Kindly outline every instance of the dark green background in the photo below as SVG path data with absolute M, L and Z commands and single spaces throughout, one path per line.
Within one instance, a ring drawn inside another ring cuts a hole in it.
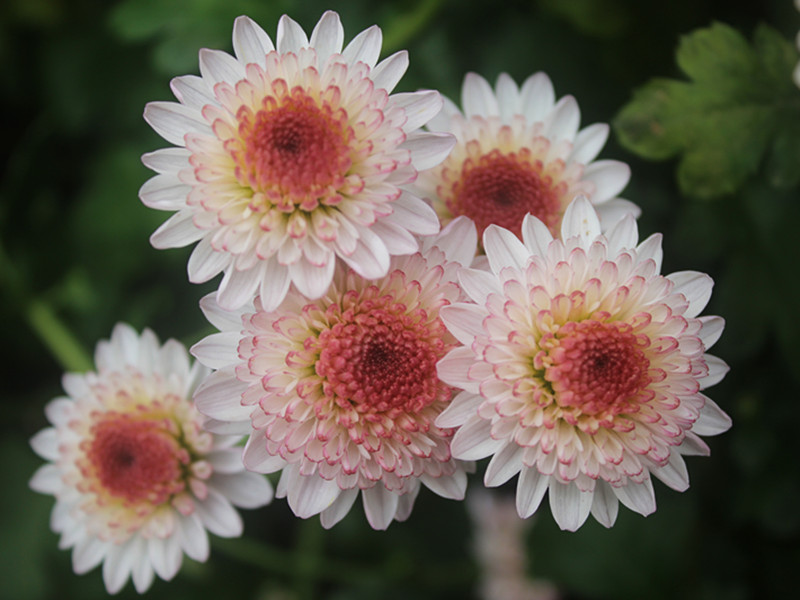
M 642 206 L 641 237 L 664 231 L 665 272 L 692 268 L 710 273 L 718 283 L 706 313 L 725 316 L 728 327 L 714 351 L 731 365 L 731 374 L 708 392 L 735 420 L 731 431 L 710 441 L 712 457 L 688 459 L 692 485 L 683 495 L 656 483 L 658 511 L 646 519 L 622 508 L 616 526 L 608 531 L 591 520 L 575 535 L 558 530 L 544 505 L 528 537 L 531 576 L 554 582 L 566 599 L 667 598 L 713 599 L 786 598 L 796 586 L 800 555 L 799 398 L 800 347 L 797 177 L 774 177 L 774 168 L 800 175 L 800 91 L 788 83 L 780 89 L 780 106 L 759 107 L 770 115 L 770 157 L 753 154 L 740 176 L 725 179 L 721 195 L 697 192 L 676 171 L 678 161 L 646 162 L 631 150 L 650 156 L 633 139 L 622 110 L 652 77 L 684 79 L 674 55 L 682 37 L 715 21 L 728 24 L 751 41 L 759 23 L 771 24 L 786 41 L 791 54 L 800 19 L 791 0 L 643 2 L 639 0 L 386 1 L 130 0 L 5 0 L 0 7 L 0 93 L 2 128 L 0 198 L 0 365 L 0 472 L 5 480 L 0 497 L 0 598 L 104 598 L 99 570 L 81 577 L 72 574 L 68 552 L 58 551 L 47 521 L 53 499 L 29 492 L 26 482 L 40 463 L 26 441 L 46 424 L 42 407 L 59 393 L 63 364 L 80 365 L 80 356 L 66 349 L 57 358 L 42 333 L 58 339 L 58 323 L 65 325 L 88 352 L 120 319 L 191 344 L 210 331 L 197 309 L 197 299 L 213 287 L 188 284 L 185 267 L 190 249 L 155 251 L 147 237 L 168 215 L 145 208 L 136 197 L 139 186 L 150 176 L 138 158 L 144 152 L 167 146 L 141 119 L 146 101 L 172 99 L 167 83 L 172 76 L 197 72 L 197 51 L 201 46 L 230 50 L 232 20 L 241 13 L 254 17 L 273 38 L 279 16 L 286 11 L 309 31 L 326 7 L 340 11 L 348 39 L 375 22 L 385 31 L 384 55 L 408 47 L 412 64 L 398 91 L 436 88 L 457 101 L 464 73 L 475 70 L 492 81 L 504 70 L 520 81 L 539 69 L 549 73 L 558 95 L 575 94 L 582 111 L 582 123 L 615 122 L 617 126 L 601 157 L 627 161 L 634 169 L 624 196 Z M 214 543 L 208 564 L 187 563 L 174 582 L 155 581 L 150 598 L 331 599 L 476 598 L 477 573 L 471 554 L 472 532 L 464 506 L 423 491 L 409 521 L 379 533 L 369 529 L 360 506 L 330 532 L 293 517 L 283 500 L 245 515 L 247 541 Z M 736 127 L 723 117 L 718 131 L 683 139 L 686 152 L 717 134 L 724 153 L 750 151 L 726 146 Z M 770 92 L 767 84 L 739 80 L 740 87 Z M 129 583 L 120 596 L 136 597 Z M 499 493 L 513 493 L 514 481 Z

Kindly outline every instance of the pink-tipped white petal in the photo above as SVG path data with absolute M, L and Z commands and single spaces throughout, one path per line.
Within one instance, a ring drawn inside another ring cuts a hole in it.
M 263 67 L 265 64 L 265 55 L 275 48 L 266 32 L 251 19 L 246 16 L 240 16 L 234 21 L 233 36 L 233 46 L 236 56 L 241 63 L 245 65 L 252 63 L 258 64 Z

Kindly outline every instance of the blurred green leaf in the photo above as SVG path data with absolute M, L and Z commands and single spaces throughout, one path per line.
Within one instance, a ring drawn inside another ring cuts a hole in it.
M 580 32 L 597 37 L 611 37 L 616 36 L 627 30 L 633 20 L 630 3 L 623 0 L 539 0 L 542 7 L 568 21 Z
M 708 28 L 693 32 L 682 39 L 676 55 L 678 65 L 691 81 L 654 79 L 635 92 L 633 100 L 620 111 L 614 124 L 622 144 L 647 159 L 660 160 L 682 154 L 678 169 L 678 182 L 685 194 L 702 198 L 711 198 L 735 192 L 759 167 L 766 151 L 772 146 L 770 165 L 771 178 L 775 183 L 787 185 L 797 181 L 796 164 L 789 156 L 775 156 L 781 152 L 800 153 L 798 137 L 785 138 L 784 127 L 785 122 L 800 120 L 800 94 L 790 78 L 798 58 L 793 46 L 772 29 L 763 25 L 758 28 L 752 46 L 738 31 L 719 22 Z

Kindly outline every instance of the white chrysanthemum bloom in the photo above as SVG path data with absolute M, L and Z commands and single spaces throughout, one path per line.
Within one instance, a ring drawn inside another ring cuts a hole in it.
M 430 130 L 452 132 L 458 141 L 449 156 L 441 165 L 420 175 L 415 187 L 432 202 L 443 223 L 456 216 L 466 215 L 475 221 L 480 235 L 491 224 L 502 226 L 520 236 L 523 217 L 530 213 L 546 224 L 553 235 L 558 234 L 562 217 L 569 203 L 578 195 L 585 195 L 596 207 L 604 230 L 628 213 L 638 218 L 640 211 L 637 206 L 616 196 L 627 184 L 631 171 L 626 164 L 613 160 L 593 161 L 605 143 L 609 133 L 609 125 L 600 123 L 589 126 L 579 131 L 580 113 L 576 100 L 570 95 L 556 101 L 553 86 L 547 75 L 540 72 L 528 77 L 520 88 L 506 73 L 500 74 L 494 91 L 484 78 L 474 73 L 466 74 L 462 90 L 463 113 L 450 99 L 445 98 L 444 110 L 427 124 Z
M 468 464 L 453 459 L 449 450 L 453 429 L 437 427 L 434 421 L 451 401 L 452 389 L 437 378 L 436 362 L 457 344 L 439 319 L 440 308 L 464 298 L 457 282 L 457 271 L 473 259 L 478 241 L 474 226 L 468 219 L 456 219 L 438 235 L 423 239 L 420 253 L 393 258 L 388 275 L 370 282 L 340 263 L 330 288 L 322 298 L 309 301 L 293 288 L 277 311 L 266 311 L 258 298 L 254 306 L 234 313 L 221 310 L 211 294 L 200 303 L 209 321 L 222 331 L 197 343 L 191 351 L 201 362 L 217 370 L 195 392 L 196 406 L 209 417 L 208 429 L 251 434 L 242 457 L 247 468 L 266 474 L 283 469 L 276 496 L 286 496 L 294 513 L 303 519 L 320 513 L 322 525 L 330 528 L 347 514 L 361 491 L 367 520 L 374 529 L 386 529 L 392 521 L 408 518 L 421 483 L 445 498 L 463 499 Z
M 159 173 L 143 185 L 139 196 L 148 207 L 176 212 L 150 238 L 156 248 L 180 247 L 199 241 L 188 262 L 189 279 L 199 284 L 225 272 L 216 296 L 220 305 L 233 310 L 251 301 L 258 292 L 265 309 L 275 310 L 292 282 L 303 295 L 313 299 L 323 297 L 332 279 L 337 255 L 362 277 L 375 278 L 386 275 L 391 255 L 413 254 L 419 247 L 413 234 L 434 235 L 439 229 L 438 217 L 426 203 L 403 188 L 417 177 L 417 170 L 432 167 L 444 159 L 454 143 L 452 136 L 418 131 L 442 106 L 441 96 L 433 90 L 389 95 L 408 67 L 407 53 L 403 50 L 377 63 L 383 37 L 376 25 L 360 33 L 343 49 L 343 29 L 337 14 L 329 11 L 322 16 L 309 38 L 295 21 L 284 15 L 279 21 L 275 47 L 266 33 L 246 16 L 236 19 L 232 36 L 235 58 L 222 51 L 205 49 L 200 52 L 200 75 L 173 78 L 171 86 L 179 102 L 149 102 L 144 118 L 163 138 L 177 146 L 144 155 L 143 163 Z
M 49 462 L 37 471 L 29 483 L 35 491 L 56 496 L 50 526 L 61 535 L 59 548 L 72 548 L 73 570 L 81 575 L 103 562 L 103 577 L 108 593 L 117 593 L 130 577 L 140 594 L 150 587 L 155 575 L 169 581 L 181 567 L 183 553 L 198 561 L 206 561 L 210 549 L 206 530 L 222 537 L 241 536 L 242 522 L 233 505 L 254 509 L 271 501 L 272 487 L 263 476 L 245 470 L 241 460 L 241 449 L 233 446 L 242 436 L 218 436 L 202 430 L 203 417 L 193 405 L 190 397 L 207 370 L 197 363 L 191 364 L 185 346 L 172 339 L 161 346 L 150 329 L 139 335 L 128 325 L 117 324 L 109 341 L 99 342 L 95 356 L 97 372 L 64 375 L 63 385 L 68 396 L 55 399 L 46 406 L 46 414 L 52 426 L 39 432 L 30 442 L 34 450 Z
M 698 317 L 711 295 L 712 281 L 707 275 L 689 271 L 660 276 L 661 236 L 657 233 L 637 246 L 638 234 L 633 216 L 625 217 L 603 237 L 596 213 L 585 198 L 577 198 L 569 207 L 562 222 L 561 239 L 554 239 L 545 224 L 529 215 L 523 222 L 521 241 L 507 230 L 491 225 L 483 236 L 490 272 L 462 269 L 459 281 L 474 303 L 459 303 L 443 308 L 440 315 L 451 333 L 464 345 L 452 350 L 437 366 L 442 380 L 465 390 L 435 422 L 442 427 L 459 427 L 450 448 L 457 458 L 471 460 L 492 456 L 485 473 L 486 486 L 499 486 L 518 473 L 517 510 L 524 519 L 534 513 L 548 489 L 552 512 L 561 529 L 577 530 L 591 512 L 607 528 L 615 522 L 619 502 L 644 515 L 656 509 L 651 474 L 679 492 L 689 487 L 683 455 L 708 454 L 709 449 L 699 436 L 727 431 L 731 419 L 700 391 L 718 382 L 728 370 L 724 362 L 704 352 L 720 337 L 725 322 L 719 317 Z

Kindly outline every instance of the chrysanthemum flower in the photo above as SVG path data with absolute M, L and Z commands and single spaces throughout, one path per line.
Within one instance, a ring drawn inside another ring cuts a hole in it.
M 633 216 L 625 217 L 603 237 L 594 208 L 581 197 L 566 210 L 559 239 L 554 240 L 546 225 L 532 216 L 524 219 L 521 241 L 507 230 L 491 225 L 483 236 L 490 272 L 463 269 L 459 280 L 474 303 L 459 303 L 443 308 L 440 314 L 448 329 L 462 343 L 438 363 L 438 373 L 445 382 L 465 390 L 435 422 L 439 427 L 459 427 L 451 446 L 454 457 L 471 460 L 492 456 L 485 473 L 486 486 L 500 486 L 519 472 L 516 501 L 520 517 L 533 515 L 547 490 L 554 518 L 562 529 L 577 530 L 591 512 L 605 527 L 615 523 L 619 502 L 644 515 L 656 509 L 651 474 L 679 492 L 689 487 L 684 455 L 708 454 L 709 449 L 699 436 L 717 434 L 729 428 L 730 419 L 700 391 L 718 382 L 728 370 L 723 361 L 704 352 L 719 339 L 725 322 L 719 317 L 698 317 L 711 295 L 712 280 L 704 274 L 689 271 L 660 276 L 661 238 L 657 233 L 640 244 Z
M 275 47 L 266 33 L 246 16 L 236 19 L 233 32 L 235 58 L 222 51 L 203 49 L 200 53 L 200 76 L 176 77 L 170 84 L 179 102 L 152 102 L 145 108 L 145 119 L 163 138 L 177 146 L 144 155 L 143 162 L 158 173 L 141 188 L 141 201 L 154 209 L 176 211 L 150 238 L 156 248 L 180 247 L 199 241 L 188 263 L 189 279 L 199 283 L 225 272 L 216 297 L 220 305 L 230 309 L 242 306 L 260 292 L 262 304 L 268 311 L 277 308 L 292 282 L 303 295 L 315 299 L 324 295 L 332 278 L 337 255 L 362 277 L 375 278 L 386 275 L 391 255 L 413 254 L 419 248 L 414 234 L 436 234 L 440 222 L 427 204 L 403 188 L 422 170 L 438 164 L 453 146 L 452 136 L 418 131 L 442 106 L 441 96 L 433 90 L 389 95 L 408 67 L 407 53 L 403 50 L 378 63 L 382 35 L 375 25 L 359 34 L 343 49 L 343 29 L 337 14 L 329 11 L 322 16 L 309 39 L 297 23 L 285 15 L 279 21 Z
M 192 405 L 191 394 L 207 371 L 197 363 L 191 365 L 185 347 L 173 339 L 160 346 L 155 334 L 146 329 L 140 337 L 129 325 L 117 324 L 109 341 L 99 342 L 96 352 L 97 372 L 65 375 L 63 383 L 68 396 L 57 398 L 46 406 L 46 414 L 52 425 L 31 438 L 32 449 L 49 462 L 37 471 L 29 484 L 36 491 L 57 497 L 50 524 L 61 535 L 59 547 L 71 549 L 74 572 L 83 574 L 103 562 L 103 577 L 108 593 L 117 593 L 131 576 L 136 590 L 141 593 L 151 586 L 155 574 L 168 581 L 179 571 L 184 552 L 194 560 L 205 561 L 210 550 L 206 530 L 223 537 L 240 536 L 243 524 L 233 505 L 250 508 L 269 503 L 273 489 L 261 475 L 244 471 L 240 448 L 232 447 L 241 437 L 217 436 L 202 430 L 202 416 Z
M 584 195 L 595 205 L 604 230 L 628 213 L 638 217 L 640 210 L 632 202 L 615 197 L 628 183 L 630 171 L 626 164 L 612 160 L 593 161 L 604 145 L 609 133 L 609 125 L 600 123 L 589 126 L 579 131 L 580 113 L 576 100 L 568 95 L 556 102 L 553 86 L 546 74 L 539 72 L 530 77 L 519 87 L 506 73 L 500 74 L 494 91 L 484 78 L 474 73 L 466 75 L 462 90 L 463 113 L 453 102 L 445 98 L 444 110 L 427 124 L 432 131 L 452 132 L 458 140 L 449 157 L 439 166 L 421 175 L 416 185 L 423 195 L 431 200 L 443 223 L 456 216 L 466 215 L 475 221 L 480 235 L 491 224 L 502 226 L 520 236 L 523 217 L 530 213 L 543 222 L 555 236 L 559 232 L 561 220 L 568 205 L 578 195 Z
M 200 387 L 194 397 L 199 410 L 209 417 L 208 429 L 251 434 L 242 457 L 247 468 L 266 473 L 283 469 L 276 495 L 285 496 L 296 515 L 306 518 L 319 513 L 324 527 L 331 527 L 346 515 L 361 491 L 365 513 L 373 529 L 386 529 L 393 520 L 407 519 L 422 483 L 444 498 L 463 499 L 466 484 L 465 463 L 453 459 L 449 450 L 453 429 L 437 427 L 433 421 L 451 401 L 452 389 L 437 378 L 435 363 L 457 344 L 439 319 L 440 308 L 463 298 L 456 280 L 459 267 L 473 261 L 478 239 L 472 222 L 460 218 L 436 236 L 426 238 L 417 254 L 393 258 L 388 275 L 371 282 L 343 265 L 338 266 L 330 289 L 322 298 L 310 302 L 293 288 L 277 311 L 266 311 L 258 298 L 252 308 L 234 313 L 221 310 L 211 294 L 200 303 L 207 317 L 221 332 L 207 337 L 191 349 L 201 362 L 217 370 Z

